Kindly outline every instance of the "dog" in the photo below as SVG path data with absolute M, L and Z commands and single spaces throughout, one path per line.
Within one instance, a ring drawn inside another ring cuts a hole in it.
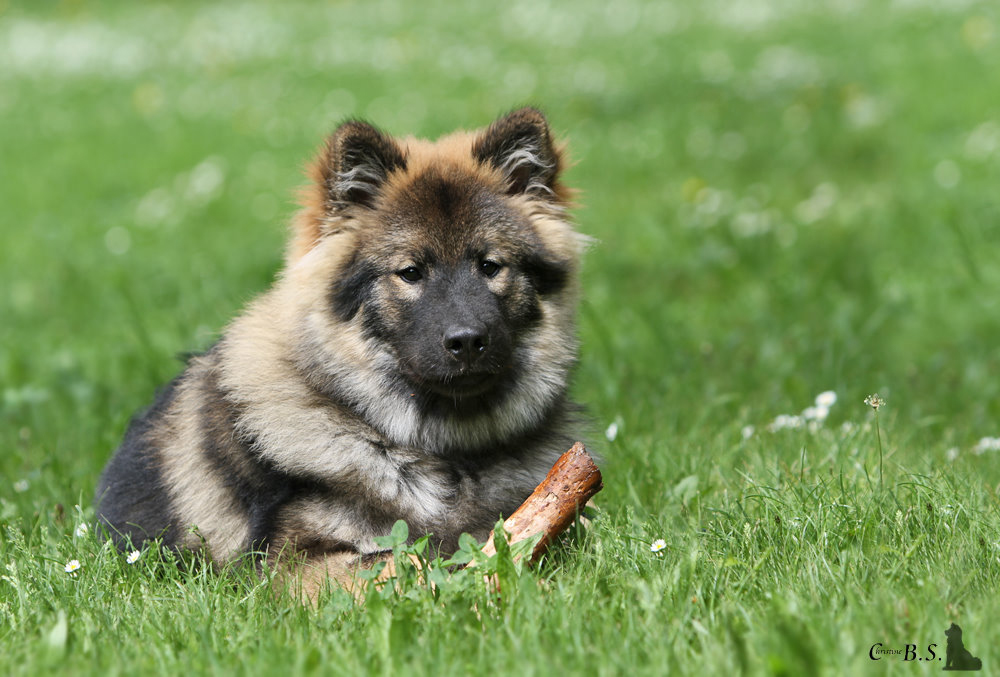
M 959 670 L 976 671 L 981 669 L 982 665 L 981 659 L 972 655 L 970 651 L 965 648 L 962 638 L 962 629 L 953 622 L 945 632 L 947 638 L 946 649 L 946 661 L 945 670 Z
M 281 273 L 274 286 L 249 304 L 208 351 L 190 358 L 183 372 L 158 393 L 151 407 L 134 418 L 100 479 L 95 500 L 99 521 L 122 549 L 156 538 L 169 548 L 205 549 L 215 562 L 225 563 L 250 553 L 296 552 L 318 572 L 311 584 L 316 589 L 330 576 L 344 584 L 358 565 L 381 556 L 375 538 L 388 535 L 395 520 L 405 519 L 414 538 L 427 533 L 439 553 L 453 552 L 463 531 L 483 541 L 499 518 L 510 515 L 545 476 L 552 464 L 580 435 L 579 408 L 568 399 L 567 386 L 578 351 L 575 324 L 580 260 L 587 241 L 569 221 L 572 193 L 560 180 L 566 157 L 541 111 L 528 107 L 506 114 L 478 132 L 457 132 L 433 142 L 410 137 L 397 139 L 362 121 L 347 121 L 334 131 L 311 164 Z

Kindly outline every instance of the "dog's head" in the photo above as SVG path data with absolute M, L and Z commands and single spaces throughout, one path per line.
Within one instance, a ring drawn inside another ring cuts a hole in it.
M 527 431 L 539 423 L 562 398 L 576 346 L 573 321 L 577 267 L 583 241 L 564 218 L 569 194 L 558 180 L 564 161 L 541 112 L 524 108 L 499 119 L 483 131 L 450 135 L 434 143 L 410 138 L 397 140 L 362 122 L 345 122 L 330 138 L 313 169 L 314 186 L 298 219 L 289 258 L 289 275 L 300 274 L 298 268 L 326 267 L 315 284 L 325 285 L 328 319 L 320 335 L 312 325 L 311 345 L 321 347 L 322 358 L 310 367 L 328 376 L 324 390 L 347 401 L 398 442 L 441 448 L 477 447 Z

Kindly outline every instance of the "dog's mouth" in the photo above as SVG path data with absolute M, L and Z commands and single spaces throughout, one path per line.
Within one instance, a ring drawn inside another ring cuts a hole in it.
M 473 372 L 469 373 L 459 373 L 442 377 L 423 380 L 421 385 L 430 392 L 437 395 L 455 399 L 475 397 L 485 394 L 492 389 L 498 380 L 498 374 L 487 372 Z
M 490 392 L 500 383 L 503 373 L 487 370 L 420 373 L 408 369 L 404 374 L 411 387 L 427 395 L 443 398 L 457 403 L 463 400 L 476 399 Z

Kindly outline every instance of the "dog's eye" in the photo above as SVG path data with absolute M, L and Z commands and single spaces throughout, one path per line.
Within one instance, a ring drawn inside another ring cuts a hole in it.
M 484 260 L 479 265 L 480 271 L 487 277 L 492 278 L 498 273 L 501 267 L 499 263 L 489 260 Z
M 404 280 L 411 283 L 417 282 L 423 278 L 422 272 L 417 268 L 413 266 L 410 266 L 399 271 L 397 274 Z

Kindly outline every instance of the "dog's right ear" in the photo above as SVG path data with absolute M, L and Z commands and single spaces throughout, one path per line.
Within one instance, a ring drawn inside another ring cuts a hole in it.
M 341 125 L 327 140 L 320 162 L 320 175 L 326 195 L 327 204 L 336 210 L 355 205 L 372 208 L 387 178 L 394 171 L 406 168 L 406 156 L 393 139 L 368 123 L 357 121 L 348 121 Z

